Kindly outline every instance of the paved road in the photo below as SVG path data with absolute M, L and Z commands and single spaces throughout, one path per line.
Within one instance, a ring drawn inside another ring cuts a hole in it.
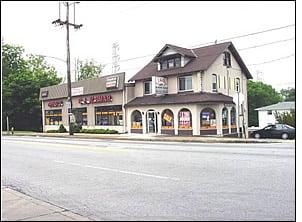
M 146 142 L 78 139 L 26 137 L 2 137 L 2 184 L 10 186 L 32 196 L 96 220 L 295 220 L 295 143 L 271 144 L 206 144 L 170 142 Z

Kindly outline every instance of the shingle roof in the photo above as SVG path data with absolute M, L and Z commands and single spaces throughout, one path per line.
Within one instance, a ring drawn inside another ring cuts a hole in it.
M 197 103 L 205 103 L 209 102 L 218 103 L 225 102 L 223 103 L 233 104 L 233 98 L 220 93 L 209 93 L 203 92 L 201 93 L 187 93 L 169 94 L 161 96 L 157 96 L 151 95 L 141 97 L 137 97 L 132 100 L 126 104 L 127 108 L 129 106 L 155 105 L 162 104 L 176 104 Z
M 71 85 L 72 88 L 83 87 L 83 95 L 88 95 L 92 94 L 109 92 L 123 90 L 124 86 L 125 77 L 125 73 L 123 72 L 124 73 L 119 73 L 111 75 L 107 75 L 100 77 L 83 80 L 81 80 L 77 82 L 72 82 Z M 62 98 L 66 97 L 67 98 L 68 93 L 67 89 L 67 85 L 66 83 L 64 84 L 57 85 L 45 87 L 40 89 L 40 100 L 46 100 Z M 113 77 L 118 75 L 119 79 L 118 88 L 109 90 L 106 89 L 106 78 L 109 77 Z M 48 91 L 48 96 L 46 97 L 41 97 L 41 93 L 44 91 Z
M 267 106 L 261 107 L 254 110 L 256 110 L 260 111 L 277 110 L 286 110 L 295 109 L 295 102 L 279 102 L 279 103 Z
M 235 58 L 243 70 L 248 79 L 251 79 L 252 77 L 250 73 L 244 63 L 239 54 L 231 42 L 222 43 L 203 47 L 192 49 L 187 49 L 173 45 L 167 44 L 162 50 L 167 46 L 169 46 L 175 50 L 192 55 L 193 60 L 183 67 L 166 70 L 157 70 L 157 63 L 153 61 L 150 62 L 135 75 L 128 81 L 142 80 L 149 78 L 152 76 L 166 76 L 191 72 L 204 70 L 208 69 L 211 64 L 228 48 L 233 54 Z

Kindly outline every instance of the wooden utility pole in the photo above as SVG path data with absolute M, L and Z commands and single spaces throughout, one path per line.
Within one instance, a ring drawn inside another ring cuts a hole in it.
M 69 131 L 69 135 L 73 135 L 71 124 L 72 108 L 72 104 L 71 85 L 70 66 L 70 53 L 69 34 L 69 26 L 73 26 L 75 28 L 73 29 L 78 29 L 82 27 L 83 26 L 82 24 L 78 25 L 77 25 L 73 23 L 69 23 L 69 7 L 72 5 L 74 5 L 74 23 L 75 21 L 75 4 L 79 3 L 80 2 L 75 2 L 71 3 L 67 2 L 62 3 L 66 6 L 66 21 L 61 21 L 60 14 L 61 16 L 60 7 L 60 2 L 59 5 L 59 19 L 56 20 L 52 22 L 54 24 L 62 26 L 62 25 L 66 25 L 66 29 L 67 33 L 66 37 L 67 55 L 67 61 L 66 59 L 67 65 L 67 78 L 68 96 L 67 100 L 68 104 L 68 119 Z

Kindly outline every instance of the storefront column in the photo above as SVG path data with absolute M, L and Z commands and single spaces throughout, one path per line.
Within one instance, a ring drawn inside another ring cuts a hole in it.
M 192 112 L 192 123 L 193 135 L 200 135 L 200 113 L 198 109 L 198 107 L 196 104 L 194 107 L 193 105 Z
M 146 125 L 147 127 L 146 120 L 146 111 L 142 111 L 144 112 L 141 112 L 142 116 L 142 127 L 143 131 L 142 129 L 144 135 L 145 133 L 146 135 Z
M 174 125 L 175 135 L 178 135 L 178 111 L 175 109 L 176 110 L 172 110 L 174 119 Z
M 45 112 L 44 103 L 45 103 L 42 99 L 42 123 L 43 129 L 42 127 L 43 131 L 44 133 L 46 131 L 45 126 Z
M 88 106 L 87 109 L 87 124 L 88 128 L 90 126 L 94 126 L 95 124 L 95 111 L 94 113 L 95 108 L 92 106 Z
M 131 128 L 132 124 L 131 126 L 132 122 L 131 123 L 132 119 L 131 121 L 132 116 L 131 115 L 133 111 L 133 110 L 128 108 L 126 109 L 127 115 L 128 118 L 124 120 L 128 121 L 127 122 L 127 127 L 126 125 L 128 133 L 129 134 L 131 134 Z
M 158 129 L 157 130 L 158 134 L 161 134 L 162 123 L 161 112 L 157 112 L 157 121 L 158 125 L 157 123 Z
M 223 106 L 219 105 L 218 105 L 216 109 L 216 113 L 217 129 L 217 134 L 218 136 L 222 136 L 223 135 L 222 126 L 222 112 Z
M 227 107 L 228 113 L 228 122 L 229 134 L 231 134 L 231 107 Z

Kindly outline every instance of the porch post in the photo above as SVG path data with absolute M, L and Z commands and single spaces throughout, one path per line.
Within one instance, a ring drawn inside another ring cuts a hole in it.
M 161 116 L 161 112 L 156 112 L 157 116 L 157 121 L 158 125 L 157 123 L 158 129 L 157 130 L 158 134 L 161 134 L 162 122 Z
M 231 108 L 229 107 L 227 107 L 228 113 L 228 122 L 229 134 L 231 134 Z
M 223 135 L 222 128 L 222 109 L 221 105 L 217 105 L 216 112 L 217 129 L 217 134 L 218 136 L 222 136 Z

